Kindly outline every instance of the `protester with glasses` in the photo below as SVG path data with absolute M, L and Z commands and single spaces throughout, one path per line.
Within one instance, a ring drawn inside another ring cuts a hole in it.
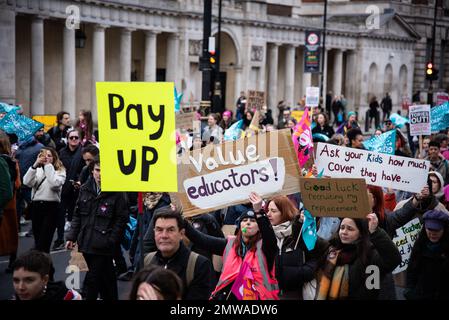
M 65 147 L 59 152 L 60 158 L 67 172 L 66 182 L 64 184 L 62 189 L 60 210 L 57 229 L 58 228 L 57 238 L 53 245 L 53 250 L 59 250 L 64 248 L 64 232 L 69 230 L 77 197 L 79 189 L 75 183 L 79 180 L 79 176 L 84 165 L 81 152 L 82 151 L 82 147 L 80 143 L 81 135 L 79 129 L 70 129 L 67 133 L 67 146 Z M 65 220 L 67 215 L 67 223 Z

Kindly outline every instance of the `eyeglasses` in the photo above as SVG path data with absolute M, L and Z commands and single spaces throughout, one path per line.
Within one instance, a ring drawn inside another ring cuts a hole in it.
M 77 136 L 72 136 L 68 138 L 71 140 L 77 140 L 80 138 Z

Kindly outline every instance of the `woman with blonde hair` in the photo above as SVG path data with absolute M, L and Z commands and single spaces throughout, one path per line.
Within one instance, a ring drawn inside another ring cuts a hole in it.
M 66 171 L 55 150 L 49 147 L 43 147 L 40 152 L 35 162 L 28 170 L 23 179 L 24 184 L 33 189 L 32 190 L 30 209 L 32 220 L 32 226 L 35 242 L 35 249 L 49 253 L 50 247 L 57 224 L 58 207 L 61 200 L 61 190 L 66 178 Z

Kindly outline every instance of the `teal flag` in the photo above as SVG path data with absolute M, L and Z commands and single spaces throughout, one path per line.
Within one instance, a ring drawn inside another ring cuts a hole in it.
M 174 90 L 175 104 L 175 112 L 179 112 L 181 108 L 181 102 L 183 95 L 182 93 L 180 94 L 177 93 L 177 90 L 175 86 Z
M 225 132 L 224 135 L 224 140 L 227 141 L 234 141 L 240 139 L 242 135 L 242 129 L 241 129 L 243 125 L 243 120 L 239 120 L 228 128 Z
M 305 244 L 308 250 L 310 251 L 314 249 L 317 239 L 316 220 L 307 209 L 304 209 L 304 215 L 305 217 L 302 228 L 302 237 Z
M 367 150 L 387 154 L 394 155 L 395 151 L 396 141 L 396 130 L 391 130 L 378 136 L 374 136 L 368 140 L 363 142 L 364 146 Z
M 431 109 L 431 113 L 430 117 L 431 123 L 431 129 L 432 133 L 439 132 L 440 130 L 444 130 L 448 128 L 449 128 L 449 102 L 446 102 L 436 107 L 432 108 Z
M 15 111 L 11 111 L 5 115 L 3 119 L 0 120 L 0 128 L 7 133 L 11 134 L 15 133 L 20 141 L 24 141 L 33 136 L 35 132 L 44 126 L 43 124 L 32 119 L 22 115 L 18 115 Z
M 409 122 L 408 118 L 403 117 L 396 113 L 390 115 L 390 118 L 389 118 L 396 127 L 401 128 L 407 123 L 409 123 Z

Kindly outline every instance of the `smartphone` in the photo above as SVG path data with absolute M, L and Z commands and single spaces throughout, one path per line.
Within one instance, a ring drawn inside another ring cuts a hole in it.
M 433 194 L 432 189 L 432 181 L 429 177 L 427 180 L 427 182 L 428 186 L 430 195 L 431 195 Z

